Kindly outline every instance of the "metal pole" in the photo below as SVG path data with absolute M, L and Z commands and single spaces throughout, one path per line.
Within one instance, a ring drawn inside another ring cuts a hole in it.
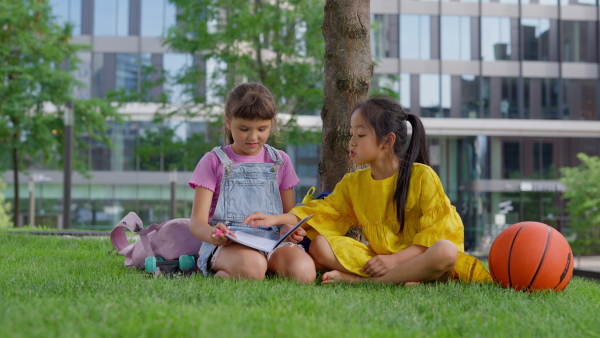
M 71 200 L 72 166 L 73 132 L 73 121 L 74 123 L 73 105 L 72 101 L 68 101 L 65 106 L 64 117 L 64 155 L 63 160 L 64 164 L 63 173 L 64 173 L 63 180 L 63 220 L 61 229 L 69 229 L 71 226 Z
M 176 168 L 170 175 L 170 187 L 171 197 L 170 214 L 170 218 L 172 219 L 176 218 L 176 189 L 177 173 Z
M 35 182 L 33 177 L 30 177 L 29 180 L 29 225 L 32 227 L 36 226 L 35 225 Z

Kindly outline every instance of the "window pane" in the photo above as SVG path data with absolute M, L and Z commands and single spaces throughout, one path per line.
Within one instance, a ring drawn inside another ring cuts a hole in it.
M 471 59 L 471 32 L 470 17 L 464 16 L 441 16 L 441 44 L 442 52 L 441 56 L 443 60 L 461 60 L 466 61 Z
M 482 58 L 484 61 L 503 60 L 509 60 L 511 53 L 511 41 L 510 18 L 492 17 L 481 17 L 481 30 L 482 28 L 481 39 L 482 44 L 481 48 Z
M 441 89 L 441 116 L 446 117 L 450 117 L 450 111 L 452 103 L 451 96 L 451 76 L 447 74 L 442 74 L 440 78 Z
M 140 58 L 138 54 L 120 53 L 122 54 L 116 54 L 116 63 L 115 86 L 116 89 L 125 89 L 129 91 L 133 91 L 137 92 L 138 86 L 138 76 L 139 72 Z
M 474 118 L 480 117 L 479 110 L 479 100 L 480 84 L 479 77 L 472 75 L 462 75 L 460 81 L 461 103 L 460 101 L 461 109 L 461 117 Z
M 519 114 L 518 95 L 518 78 L 501 78 L 501 92 L 500 111 L 503 118 L 519 118 Z
M 104 95 L 104 53 L 93 53 L 92 74 L 92 93 L 93 97 L 98 98 L 102 98 Z
M 94 34 L 100 36 L 128 36 L 129 8 L 129 0 L 104 0 L 102 1 L 94 1 Z
M 441 117 L 440 110 L 440 76 L 437 74 L 420 74 L 419 95 L 421 114 L 422 117 Z
M 163 57 L 163 67 L 167 77 L 167 81 L 164 86 L 168 101 L 174 103 L 183 102 L 191 99 L 190 94 L 185 92 L 189 85 L 178 83 L 183 71 L 187 68 L 192 66 L 193 62 L 192 58 L 189 54 L 167 53 Z
M 558 108 L 559 86 L 559 80 L 550 78 L 542 78 L 541 94 L 542 119 L 558 119 L 562 118 L 559 114 Z
M 565 118 L 576 120 L 598 120 L 597 108 L 596 80 L 563 79 L 563 111 L 562 113 Z
M 556 46 L 558 34 L 555 30 L 551 31 L 551 20 L 542 18 L 523 18 L 521 20 L 523 39 L 523 55 L 525 60 L 538 61 L 557 61 L 557 57 L 556 53 L 551 53 L 551 50 L 554 50 L 553 46 Z
M 399 87 L 400 85 L 398 76 L 393 75 L 389 74 L 376 74 L 372 76 L 370 90 L 371 95 L 380 94 L 386 95 L 394 98 L 399 100 Z
M 81 99 L 89 99 L 91 96 L 92 69 L 92 52 L 78 51 L 77 55 L 80 60 L 78 67 L 74 74 L 75 78 L 82 83 L 82 87 L 75 89 L 74 97 Z
M 57 22 L 62 26 L 67 22 L 71 23 L 73 26 L 73 35 L 81 35 L 81 0 L 50 0 L 49 3 L 52 8 L 52 13 L 56 18 Z
M 431 57 L 431 25 L 430 16 L 426 15 L 400 15 L 400 55 L 402 59 L 414 59 L 429 60 Z
M 597 62 L 597 54 L 595 49 L 597 24 L 596 22 L 580 21 L 562 21 L 563 28 L 562 35 L 562 39 L 563 61 L 572 62 Z
M 399 81 L 400 83 L 400 102 L 403 107 L 408 111 L 410 110 L 410 102 L 411 98 L 410 91 L 410 81 L 411 77 L 410 74 L 404 73 L 400 75 Z
M 376 14 L 371 16 L 371 51 L 373 58 L 381 58 L 390 56 L 389 45 L 389 15 Z
M 144 0 L 141 4 L 141 36 L 156 37 L 161 36 L 163 31 L 164 23 L 164 0 Z
M 516 178 L 520 178 L 520 142 L 503 142 L 503 155 L 504 169 L 503 178 L 508 179 Z

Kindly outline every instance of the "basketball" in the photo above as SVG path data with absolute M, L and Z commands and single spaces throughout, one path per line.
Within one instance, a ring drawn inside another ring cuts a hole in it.
M 574 258 L 569 244 L 562 234 L 553 228 L 543 223 L 527 221 L 511 225 L 500 233 L 491 246 L 488 259 L 490 273 L 494 281 L 507 288 L 530 291 L 543 290 L 563 291 L 572 277 L 573 271 Z

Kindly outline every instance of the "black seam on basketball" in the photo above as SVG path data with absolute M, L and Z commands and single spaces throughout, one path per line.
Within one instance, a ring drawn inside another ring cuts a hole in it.
M 558 284 L 552 289 L 554 290 L 562 283 L 568 272 L 572 262 L 571 256 L 571 252 L 569 252 L 567 256 L 567 264 L 564 270 L 559 279 L 559 280 Z
M 551 229 L 548 225 L 548 233 L 546 242 L 542 257 L 541 258 L 536 271 L 531 281 L 527 287 L 526 289 L 528 289 L 531 287 L 535 280 L 543 264 L 547 250 L 551 237 Z
M 514 236 L 510 246 L 508 258 L 508 265 L 507 270 L 508 268 L 508 275 L 509 285 L 510 287 L 514 286 L 512 284 L 511 275 L 510 264 L 512 255 L 512 251 L 514 244 L 515 241 L 519 233 L 524 227 L 530 223 L 531 222 L 527 222 L 527 223 L 521 226 L 517 231 Z

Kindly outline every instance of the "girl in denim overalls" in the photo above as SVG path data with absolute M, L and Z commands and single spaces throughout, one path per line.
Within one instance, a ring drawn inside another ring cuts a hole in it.
M 215 274 L 215 276 L 254 279 L 263 279 L 268 271 L 306 283 L 313 282 L 316 276 L 315 266 L 312 259 L 297 242 L 304 237 L 305 231 L 300 228 L 290 237 L 292 242 L 285 242 L 269 254 L 230 241 L 225 235 L 234 231 L 241 231 L 272 239 L 279 239 L 280 227 L 254 228 L 241 223 L 245 217 L 257 210 L 271 215 L 289 211 L 294 205 L 293 186 L 297 185 L 298 180 L 287 154 L 270 147 L 266 142 L 275 123 L 276 108 L 272 95 L 267 88 L 258 83 L 245 83 L 237 86 L 229 93 L 225 108 L 225 130 L 230 146 L 215 148 L 201 159 L 189 183 L 195 190 L 190 226 L 192 233 L 204 242 L 199 253 L 198 266 L 205 275 Z

